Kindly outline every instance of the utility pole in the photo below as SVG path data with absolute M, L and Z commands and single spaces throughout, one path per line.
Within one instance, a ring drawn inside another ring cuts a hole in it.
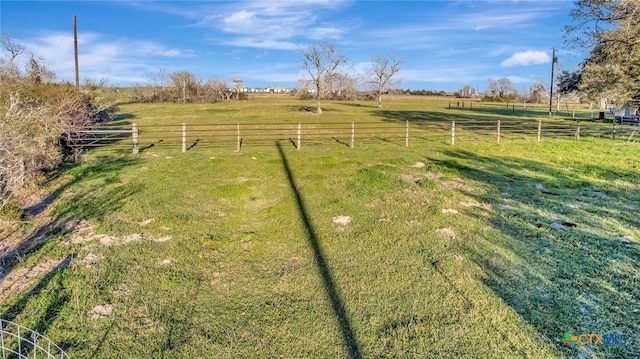
M 74 46 L 75 68 L 75 79 L 76 91 L 79 91 L 80 87 L 79 74 L 78 50 L 77 28 L 76 21 L 76 17 L 74 14 L 73 18 L 74 36 Z
M 552 110 L 553 92 L 554 71 L 554 66 L 557 61 L 556 50 L 554 46 L 552 49 L 552 58 L 551 79 L 550 91 L 549 112 L 549 116 L 553 115 L 552 114 Z

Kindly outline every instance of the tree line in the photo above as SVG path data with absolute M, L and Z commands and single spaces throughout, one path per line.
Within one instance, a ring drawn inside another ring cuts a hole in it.
M 321 100 L 325 99 L 340 100 L 354 100 L 362 97 L 369 98 L 368 94 L 376 100 L 379 108 L 382 108 L 382 95 L 400 82 L 393 78 L 399 72 L 404 61 L 402 57 L 395 53 L 373 56 L 369 67 L 364 74 L 354 74 L 347 66 L 349 61 L 345 55 L 331 43 L 325 42 L 299 50 L 302 69 L 308 73 L 310 79 L 300 79 L 291 94 L 303 98 L 313 98 L 317 100 L 317 113 L 322 114 Z M 237 79 L 233 81 L 234 85 L 217 77 L 206 80 L 202 80 L 192 73 L 185 71 L 167 73 L 166 69 L 160 69 L 157 75 L 152 82 L 144 86 L 136 85 L 130 89 L 130 101 L 137 102 L 163 102 L 167 101 L 201 103 L 246 99 L 246 94 L 241 89 L 241 80 Z

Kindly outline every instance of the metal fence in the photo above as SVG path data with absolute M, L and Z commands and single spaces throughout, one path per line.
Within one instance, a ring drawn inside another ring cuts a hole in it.
M 539 117 L 551 114 L 558 116 L 580 120 L 589 120 L 602 119 L 607 116 L 612 116 L 610 112 L 599 109 L 592 108 L 585 104 L 563 103 L 559 107 L 555 101 L 551 108 L 546 104 L 515 102 L 485 102 L 470 100 L 450 100 L 448 104 L 449 109 L 467 110 L 471 112 L 506 115 L 507 116 L 520 116 Z
M 420 121 L 358 122 L 310 122 L 258 124 L 252 123 L 204 123 L 155 125 L 139 126 L 135 124 L 119 126 L 106 125 L 80 129 L 66 140 L 66 145 L 77 152 L 94 147 L 115 146 L 132 148 L 134 153 L 157 146 L 179 148 L 184 152 L 195 147 L 224 147 L 239 151 L 244 147 L 271 145 L 276 141 L 289 142 L 299 149 L 307 145 L 336 143 L 355 148 L 359 144 L 375 142 L 387 142 L 405 146 L 420 142 L 436 141 L 453 145 L 462 141 L 502 142 L 507 141 L 542 141 L 548 138 L 572 138 L 578 140 L 582 137 L 605 137 L 615 139 L 628 139 L 638 127 L 593 122 L 583 123 L 579 121 L 572 123 L 553 121 L 531 120 L 481 120 L 459 119 L 454 121 Z
M 0 319 L 0 348 L 3 359 L 11 358 L 30 359 L 44 358 L 51 359 L 68 359 L 67 354 L 57 345 L 39 333 L 13 322 L 2 319 Z

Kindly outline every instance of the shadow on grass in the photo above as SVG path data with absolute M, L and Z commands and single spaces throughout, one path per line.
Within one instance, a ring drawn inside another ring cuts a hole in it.
M 463 177 L 484 184 L 485 190 L 481 193 L 467 191 L 463 193 L 482 203 L 494 204 L 494 210 L 470 209 L 470 214 L 484 221 L 489 220 L 490 225 L 503 235 L 480 234 L 462 243 L 471 259 L 485 270 L 484 282 L 561 352 L 568 356 L 581 355 L 602 355 L 621 358 L 632 357 L 640 351 L 640 343 L 628 341 L 626 345 L 593 345 L 588 348 L 569 348 L 561 342 L 565 332 L 577 335 L 584 333 L 636 335 L 640 330 L 640 250 L 637 242 L 622 240 L 625 230 L 632 231 L 640 227 L 640 220 L 632 209 L 640 206 L 639 174 L 632 175 L 603 165 L 585 164 L 568 169 L 531 160 L 511 157 L 486 157 L 465 151 L 460 150 L 444 152 L 448 159 L 428 159 L 434 164 L 457 171 Z M 607 185 L 603 188 L 600 180 L 612 178 L 628 180 L 630 187 Z M 568 225 L 563 227 L 552 228 L 552 223 Z
M 332 274 L 324 255 L 322 247 L 319 242 L 302 196 L 298 190 L 294 177 L 283 149 L 280 143 L 276 142 L 277 147 L 281 158 L 282 164 L 292 192 L 296 200 L 300 217 L 303 223 L 308 236 L 309 244 L 313 252 L 318 271 L 322 278 L 325 290 L 330 301 L 337 320 L 340 327 L 344 343 L 348 352 L 349 358 L 362 358 L 362 354 L 338 289 L 335 284 Z
M 43 225 L 32 230 L 30 234 L 14 247 L 0 254 L 0 264 L 5 271 L 0 275 L 0 279 L 7 275 L 14 264 L 16 256 L 23 256 L 34 251 L 45 241 L 63 231 L 62 222 L 71 216 L 77 219 L 100 217 L 118 208 L 121 204 L 122 200 L 137 190 L 136 188 L 121 188 L 117 185 L 116 188 L 108 189 L 109 195 L 100 197 L 96 195 L 96 191 L 75 194 L 65 202 L 66 206 L 59 206 L 49 221 Z M 117 181 L 117 172 L 126 167 L 135 164 L 134 159 L 124 157 L 115 159 L 108 156 L 97 158 L 95 165 L 85 166 L 80 165 L 66 170 L 66 174 L 71 174 L 73 178 L 63 183 L 38 203 L 24 210 L 25 214 L 29 217 L 35 217 L 48 210 L 65 191 L 83 181 L 101 179 L 105 182 L 95 189 L 98 190 Z
M 73 178 L 63 183 L 48 196 L 26 211 L 32 216 L 50 212 L 50 219 L 42 225 L 31 230 L 29 234 L 11 249 L 0 254 L 0 281 L 4 281 L 19 264 L 32 256 L 47 258 L 51 252 L 57 251 L 54 246 L 45 244 L 62 236 L 73 229 L 80 219 L 99 218 L 118 209 L 126 198 L 135 192 L 138 188 L 118 184 L 118 171 L 135 163 L 134 159 L 124 157 L 118 158 L 104 157 L 96 159 L 96 164 L 85 166 L 81 165 L 67 170 L 66 174 Z M 1 315 L 3 319 L 12 320 L 22 313 L 30 299 L 39 296 L 48 296 L 49 304 L 33 330 L 43 333 L 70 299 L 67 291 L 63 289 L 61 283 L 57 284 L 58 289 L 51 289 L 53 280 L 62 270 L 68 267 L 71 260 L 75 255 L 72 248 L 64 260 L 46 274 L 29 292 L 22 294 L 18 302 L 6 310 Z M 60 204 L 58 200 L 66 190 L 85 181 L 101 181 L 90 189 L 78 191 L 66 198 Z M 0 293 L 4 297 L 14 294 L 10 291 Z M 57 203 L 57 207 L 53 211 L 48 208 Z M 55 293 L 55 298 L 51 298 L 51 293 Z
M 16 303 L 4 310 L 0 317 L 5 320 L 14 321 L 26 308 L 29 302 L 36 297 L 43 295 L 47 296 L 48 304 L 34 326 L 29 328 L 41 334 L 46 334 L 49 327 L 70 299 L 68 291 L 63 288 L 59 273 L 63 270 L 69 267 L 72 256 L 68 256 L 45 274 L 34 287 L 27 292 L 22 294 Z M 57 277 L 57 283 L 53 284 L 52 283 Z

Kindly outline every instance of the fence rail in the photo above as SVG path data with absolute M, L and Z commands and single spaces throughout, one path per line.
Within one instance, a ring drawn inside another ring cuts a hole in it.
M 573 124 L 552 121 L 532 120 L 471 120 L 459 119 L 455 121 L 358 122 L 309 122 L 260 124 L 246 123 L 191 123 L 139 126 L 135 124 L 123 126 L 99 126 L 81 129 L 66 140 L 67 145 L 75 151 L 80 151 L 94 147 L 117 146 L 133 148 L 134 153 L 156 146 L 175 146 L 185 152 L 194 147 L 229 147 L 239 151 L 246 146 L 272 145 L 275 141 L 289 141 L 299 149 L 306 145 L 328 143 L 338 143 L 352 148 L 359 144 L 384 141 L 408 147 L 413 142 L 436 141 L 452 144 L 462 141 L 475 141 L 492 142 L 533 140 L 539 142 L 546 138 L 574 138 L 578 140 L 582 137 L 630 138 L 638 129 L 638 127 L 589 122 L 586 126 L 577 121 Z
M 454 109 L 508 115 L 543 116 L 551 113 L 562 116 L 585 120 L 590 119 L 600 119 L 600 113 L 602 110 L 592 108 L 584 104 L 575 104 L 563 103 L 559 108 L 555 101 L 551 109 L 548 104 L 543 104 L 516 102 L 485 102 L 470 100 L 450 100 L 448 104 L 448 109 Z

